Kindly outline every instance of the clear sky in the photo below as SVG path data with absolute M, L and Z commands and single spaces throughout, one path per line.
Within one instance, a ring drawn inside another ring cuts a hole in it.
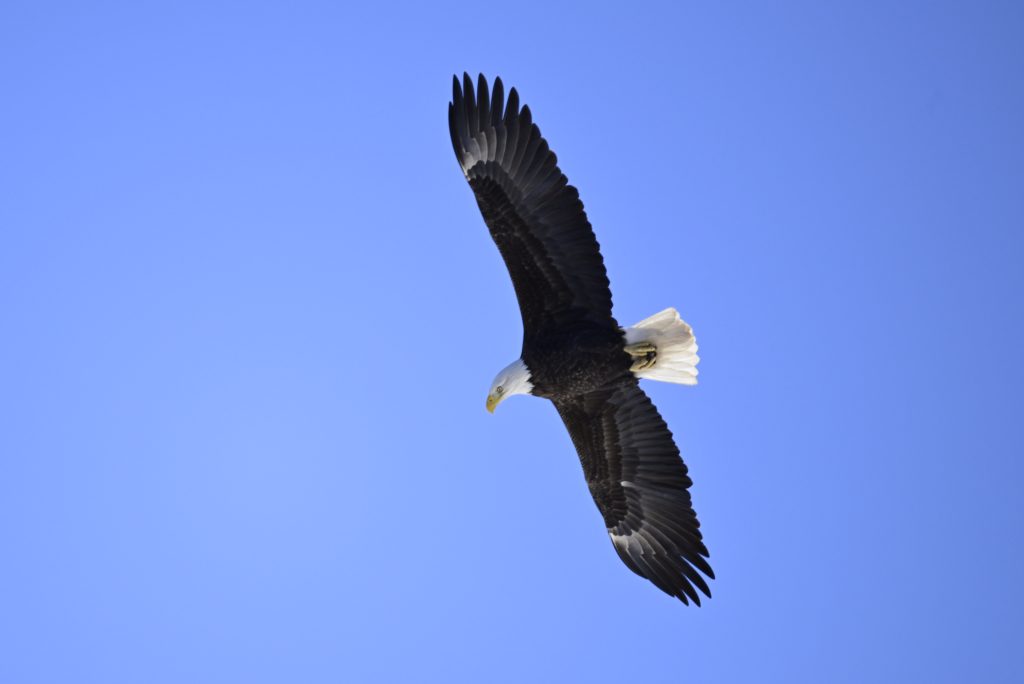
M 658 4 L 464 3 L 344 7 L 344 3 L 3 3 L 0 25 L 0 681 L 13 683 L 398 682 L 1006 682 L 1023 680 L 1022 338 L 1024 334 L 1024 10 L 1020 3 L 686 3 Z M 699 386 L 645 385 L 675 433 L 695 483 L 692 491 L 717 578 L 704 608 L 685 608 L 627 570 L 614 554 L 556 411 L 545 401 L 516 397 L 488 416 L 483 403 L 493 375 L 520 353 L 520 320 L 511 284 L 450 150 L 446 111 L 453 71 L 497 75 L 518 88 L 583 199 L 602 246 L 622 324 L 675 305 L 696 330 L 702 357 Z

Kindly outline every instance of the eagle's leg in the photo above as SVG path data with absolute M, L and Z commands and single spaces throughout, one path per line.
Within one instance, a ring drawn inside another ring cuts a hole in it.
M 631 367 L 631 371 L 634 372 L 642 371 L 650 368 L 656 363 L 657 355 L 657 349 L 655 345 L 645 341 L 641 341 L 633 344 L 625 345 L 625 351 L 634 358 Z

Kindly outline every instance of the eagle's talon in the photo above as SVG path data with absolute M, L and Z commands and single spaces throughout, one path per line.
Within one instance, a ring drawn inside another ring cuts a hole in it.
M 625 346 L 625 351 L 632 356 L 645 357 L 657 351 L 656 346 L 649 342 L 644 341 L 631 344 Z
M 652 368 L 656 363 L 657 358 L 655 353 L 650 353 L 641 357 L 637 357 L 633 362 L 631 366 L 631 372 L 640 372 Z
M 634 358 L 633 362 L 631 366 L 631 372 L 638 372 L 646 370 L 654 366 L 657 358 L 657 347 L 653 344 L 647 341 L 643 341 L 632 344 L 625 345 L 625 351 Z

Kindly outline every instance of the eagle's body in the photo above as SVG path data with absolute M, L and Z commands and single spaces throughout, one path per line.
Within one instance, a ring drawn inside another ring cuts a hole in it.
M 666 424 L 638 383 L 641 377 L 683 384 L 696 384 L 697 347 L 691 328 L 670 308 L 624 330 L 613 317 L 610 286 L 596 240 L 577 193 L 560 171 L 527 106 L 521 108 L 514 88 L 505 103 L 501 79 L 495 79 L 493 96 L 481 75 L 476 92 L 467 74 L 461 85 L 456 77 L 448 121 L 455 153 L 512 278 L 523 320 L 522 356 L 497 374 L 486 402 L 490 411 L 512 394 L 530 394 L 552 400 L 566 426 L 579 455 L 589 489 L 601 513 L 616 551 L 629 568 L 680 600 L 701 603 L 695 587 L 710 597 L 704 576 L 713 577 L 688 491 L 691 481 Z
M 596 325 L 569 331 L 554 331 L 548 335 L 539 335 L 537 339 L 523 345 L 522 360 L 531 371 L 532 395 L 554 400 L 563 399 L 598 389 L 609 384 L 634 379 L 630 371 L 632 359 L 625 351 L 622 331 L 617 328 L 603 328 Z

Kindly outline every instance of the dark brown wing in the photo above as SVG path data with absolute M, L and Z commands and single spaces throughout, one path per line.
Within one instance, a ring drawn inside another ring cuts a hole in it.
M 701 574 L 714 578 L 688 489 L 692 483 L 667 425 L 633 377 L 622 383 L 602 390 L 554 402 L 577 449 L 591 493 L 603 517 L 616 551 L 628 567 L 669 594 L 687 603 L 689 598 L 700 606 L 700 597 L 694 586 L 710 598 L 710 589 Z
M 489 93 L 487 82 L 481 74 L 476 92 L 467 74 L 461 86 L 456 76 L 453 87 L 453 101 L 449 107 L 449 125 L 454 151 L 475 195 L 483 217 L 505 261 L 516 292 L 523 320 L 525 337 L 571 327 L 582 321 L 602 325 L 613 324 L 609 283 L 599 248 L 578 194 L 558 168 L 555 154 L 549 149 L 527 107 L 520 108 L 518 95 L 513 87 L 505 103 L 501 79 L 495 79 L 493 93 Z

